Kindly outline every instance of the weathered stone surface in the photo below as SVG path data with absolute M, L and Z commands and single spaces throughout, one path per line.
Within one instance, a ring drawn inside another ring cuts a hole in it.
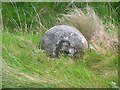
M 63 53 L 63 52 L 68 54 L 72 56 L 76 56 L 74 55 L 78 53 L 82 55 L 83 53 L 84 48 L 88 48 L 88 45 L 86 40 L 84 36 L 75 28 L 71 26 L 65 25 L 58 25 L 51 28 L 51 29 L 46 32 L 42 39 L 41 44 L 41 49 L 45 50 L 48 55 L 53 57 L 57 57 L 59 54 Z

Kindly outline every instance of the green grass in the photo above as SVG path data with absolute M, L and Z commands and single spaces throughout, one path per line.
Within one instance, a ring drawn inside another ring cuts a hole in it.
M 41 8 L 37 9 L 37 7 L 33 8 L 33 7 L 29 8 L 29 3 L 16 4 L 19 6 L 12 5 L 12 7 L 10 3 L 3 3 L 3 23 L 5 28 L 4 29 L 2 33 L 2 65 L 3 69 L 2 72 L 2 87 L 5 88 L 118 88 L 119 84 L 118 83 L 118 68 L 120 68 L 118 64 L 118 57 L 117 53 L 112 52 L 108 52 L 105 54 L 100 54 L 94 51 L 85 50 L 85 54 L 84 54 L 83 58 L 79 59 L 71 58 L 68 56 L 62 55 L 58 58 L 51 58 L 46 55 L 43 51 L 38 49 L 39 43 L 41 40 L 41 38 L 45 32 L 47 30 L 51 27 L 55 25 L 59 24 L 59 19 L 61 19 L 62 15 L 63 14 L 67 14 L 69 8 L 71 12 L 71 6 L 76 6 L 74 5 L 82 6 L 85 4 L 74 4 L 68 3 L 68 5 L 64 3 L 57 4 L 59 3 L 52 4 L 48 3 L 45 4 L 41 3 L 42 4 L 36 3 L 35 6 L 37 6 L 38 4 Z M 118 28 L 119 25 L 118 20 L 113 20 L 115 19 L 119 19 L 116 10 L 118 10 L 117 7 L 115 11 L 112 7 L 106 7 L 111 5 L 110 3 L 106 4 L 107 3 L 95 4 L 95 2 L 93 6 L 103 22 L 104 22 L 105 31 L 109 34 L 113 34 L 117 35 L 119 31 Z M 83 27 L 85 27 L 89 26 L 89 22 L 88 24 L 84 24 L 85 26 Z M 96 22 L 95 25 L 93 23 L 93 27 L 98 24 Z M 86 18 L 82 16 L 82 20 Z M 103 6 L 104 9 L 101 9 L 101 6 Z M 73 19 L 75 23 L 78 22 Z M 90 6 L 92 6 L 92 2 L 91 4 L 89 3 Z M 118 5 L 114 3 L 113 3 L 113 5 Z M 82 21 L 78 19 L 77 19 L 78 21 Z M 34 6 L 34 4 L 30 5 Z M 97 26 L 97 28 L 95 30 L 99 28 Z M 118 7 L 120 6 L 115 6 Z M 82 7 L 77 7 L 80 8 Z M 100 8 L 101 10 L 98 9 Z M 91 18 L 90 21 L 91 23 Z M 79 26 L 82 24 L 78 25 Z
M 11 33 L 3 31 L 2 36 L 2 43 L 3 73 L 3 79 L 2 84 L 3 88 L 19 88 L 17 87 L 26 88 L 67 88 L 74 88 L 72 87 L 81 88 L 99 88 L 99 87 L 103 88 L 107 87 L 108 88 L 113 88 L 118 87 L 118 71 L 117 73 L 118 65 L 118 58 L 117 54 L 110 52 L 109 53 L 105 55 L 99 54 L 93 51 L 85 51 L 85 53 L 83 59 L 74 59 L 67 56 L 60 56 L 60 58 L 53 58 L 47 57 L 45 53 L 41 50 L 38 49 L 38 45 L 40 41 L 42 35 L 36 35 L 28 33 Z

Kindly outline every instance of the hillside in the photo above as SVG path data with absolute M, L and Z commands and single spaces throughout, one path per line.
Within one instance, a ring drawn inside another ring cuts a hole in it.
M 102 34 L 96 34 L 96 38 L 90 43 L 95 47 L 96 50 L 85 50 L 85 52 L 83 58 L 72 58 L 66 55 L 62 55 L 58 58 L 52 58 L 46 55 L 46 53 L 42 50 L 38 48 L 39 43 L 45 32 L 45 31 L 56 24 L 68 24 L 72 25 L 76 27 L 75 25 L 77 21 L 82 17 L 77 16 L 79 19 L 75 20 L 76 22 L 71 22 L 72 20 L 73 19 L 67 17 L 67 15 L 73 15 L 72 11 L 67 13 L 65 13 L 59 10 L 58 14 L 59 18 L 55 16 L 56 17 L 53 17 L 56 12 L 55 10 L 51 10 L 52 6 L 51 4 L 45 4 L 52 13 L 49 12 L 50 19 L 46 16 L 40 19 L 42 15 L 37 17 L 37 15 L 35 20 L 39 20 L 35 22 L 31 28 L 23 25 L 24 23 L 18 21 L 13 16 L 13 22 L 15 19 L 18 24 L 16 24 L 20 27 L 12 27 L 7 19 L 9 16 L 6 19 L 4 12 L 6 11 L 3 12 L 4 28 L 2 32 L 2 83 L 2 87 L 5 88 L 118 88 L 118 67 L 119 69 L 118 60 L 118 52 L 113 48 L 117 48 L 116 44 L 112 44 L 112 48 L 110 43 L 109 47 L 107 41 L 111 41 L 112 39 L 117 40 L 116 36 L 118 35 L 118 31 L 119 21 L 116 21 L 115 18 L 106 20 L 99 15 L 100 20 L 104 23 L 103 25 L 104 29 L 102 29 L 104 33 Z M 86 15 L 89 15 L 84 13 L 84 14 L 85 15 L 81 14 L 84 19 L 88 21 L 89 22 L 85 22 L 85 27 L 83 27 L 81 32 L 83 32 L 88 24 L 86 24 L 91 22 L 89 21 L 90 17 Z M 98 27 L 91 29 L 95 30 L 99 27 L 100 28 L 103 26 L 100 26 L 99 22 L 94 22 L 93 26 L 98 25 Z M 102 42 L 103 44 L 104 45 L 97 43 L 98 40 Z M 25 25 L 29 24 L 29 19 L 28 22 L 26 20 Z M 64 3 L 64 5 L 60 7 L 62 8 L 66 8 Z M 11 17 L 14 13 L 11 10 Z M 3 7 L 7 7 L 4 2 Z M 80 23 L 77 25 L 81 25 L 84 23 Z M 37 25 L 34 29 L 34 24 Z M 56 9 L 59 5 L 58 3 L 58 6 L 54 7 Z M 67 20 L 71 20 L 71 21 L 67 22 L 66 23 Z M 22 7 L 19 3 L 18 6 Z M 52 19 L 53 22 L 49 23 Z M 95 21 L 96 19 L 96 13 L 95 15 Z M 49 21 L 46 21 L 46 17 Z M 34 18 L 30 18 L 31 21 Z M 63 19 L 66 20 L 66 21 L 63 21 Z M 76 6 L 79 4 L 75 4 Z M 104 36 L 104 38 L 100 37 Z M 89 19 L 85 19 L 88 18 L 89 17 Z M 11 24 L 14 25 L 14 23 Z M 98 31 L 100 30 L 99 28 Z M 116 40 L 115 43 L 117 42 Z

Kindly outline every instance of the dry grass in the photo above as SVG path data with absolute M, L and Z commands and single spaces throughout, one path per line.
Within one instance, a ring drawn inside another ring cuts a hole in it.
M 99 52 L 104 54 L 108 52 L 109 51 L 117 52 L 118 50 L 118 39 L 117 35 L 112 35 L 108 34 L 104 31 L 98 31 L 100 32 L 95 34 L 95 35 L 91 40 L 91 42 L 95 49 Z
M 90 7 L 88 6 L 86 7 L 82 10 L 76 7 L 75 9 L 70 10 L 67 14 L 63 14 L 62 16 L 63 17 L 58 20 L 60 20 L 60 24 L 64 24 L 71 25 L 77 28 L 85 37 L 89 43 L 91 43 L 95 50 L 100 53 L 105 53 L 109 51 L 107 50 L 116 51 L 117 51 L 118 47 L 117 48 L 118 40 L 117 35 L 111 35 L 105 32 L 105 27 L 102 23 L 102 19 L 101 21 L 97 15 L 96 15 L 94 10 Z

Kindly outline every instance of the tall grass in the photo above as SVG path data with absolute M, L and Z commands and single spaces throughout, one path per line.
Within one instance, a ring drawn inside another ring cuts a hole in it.
M 103 20 L 99 19 L 98 15 L 95 12 L 91 7 L 88 6 L 83 9 L 83 10 L 76 7 L 68 12 L 67 14 L 63 14 L 61 19 L 58 20 L 60 20 L 60 24 L 64 24 L 71 25 L 77 28 L 86 38 L 89 43 L 91 43 L 95 50 L 100 53 L 104 53 L 110 51 L 108 50 L 113 51 L 117 51 L 118 49 L 118 39 L 117 35 L 119 34 L 115 33 L 117 34 L 112 34 L 112 35 L 106 32 L 108 28 L 105 27 L 109 27 L 110 30 L 109 24 L 110 26 L 111 22 L 108 21 L 109 25 L 103 25 Z M 118 26 L 114 26 L 112 23 L 111 29 L 112 27 L 112 31 L 116 32 L 116 29 L 118 32 Z

